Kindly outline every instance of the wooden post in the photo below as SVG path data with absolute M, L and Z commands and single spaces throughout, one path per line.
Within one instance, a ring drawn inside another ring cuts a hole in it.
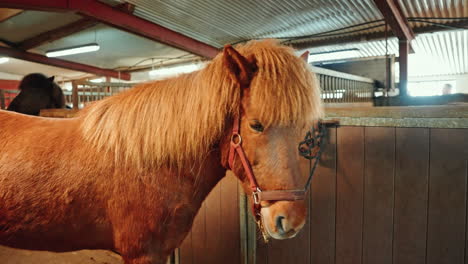
M 6 109 L 5 103 L 5 99 L 4 92 L 1 88 L 0 91 L 0 109 Z
M 405 97 L 407 96 L 408 71 L 408 64 L 409 44 L 409 40 L 399 40 L 399 67 L 400 79 L 399 83 L 400 83 L 399 87 L 400 91 L 400 96 Z
M 78 88 L 78 84 L 74 81 L 72 81 L 72 97 L 73 109 L 78 110 L 79 108 L 79 101 Z

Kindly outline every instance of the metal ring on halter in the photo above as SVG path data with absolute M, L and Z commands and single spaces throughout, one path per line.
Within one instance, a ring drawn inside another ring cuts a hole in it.
M 231 136 L 231 144 L 234 146 L 239 146 L 242 142 L 242 138 L 240 134 L 238 133 L 233 133 Z M 237 137 L 238 141 L 237 144 L 235 141 Z
M 260 202 L 259 193 L 263 192 L 257 187 L 256 189 L 257 190 L 252 193 L 254 202 L 254 204 L 260 204 Z

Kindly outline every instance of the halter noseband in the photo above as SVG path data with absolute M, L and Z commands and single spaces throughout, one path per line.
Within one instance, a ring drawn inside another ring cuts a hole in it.
M 323 129 L 324 125 L 319 122 L 316 130 L 315 126 L 311 131 L 307 132 L 305 139 L 299 145 L 299 154 L 305 158 L 311 160 L 309 177 L 304 188 L 303 189 L 287 190 L 278 190 L 262 191 L 257 182 L 250 164 L 242 147 L 242 138 L 240 134 L 240 123 L 241 119 L 240 114 L 234 118 L 234 119 L 230 143 L 230 147 L 228 161 L 231 171 L 234 167 L 234 165 L 236 154 L 238 155 L 242 163 L 244 170 L 248 177 L 253 198 L 253 203 L 252 210 L 255 217 L 261 228 L 260 214 L 262 201 L 291 201 L 304 200 L 310 185 L 312 177 L 319 160 L 322 149 L 321 147 L 325 129 Z M 312 168 L 312 159 L 316 159 Z M 318 147 L 318 150 L 314 153 L 313 149 Z

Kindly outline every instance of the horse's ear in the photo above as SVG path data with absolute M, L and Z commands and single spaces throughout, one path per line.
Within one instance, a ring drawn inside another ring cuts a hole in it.
M 52 76 L 47 79 L 51 82 L 54 82 L 55 76 Z
M 225 45 L 223 53 L 223 61 L 225 65 L 228 69 L 230 73 L 234 80 L 235 80 L 239 83 L 241 87 L 248 87 L 254 75 L 257 70 L 257 67 L 255 62 L 255 58 L 253 57 L 246 58 L 242 55 L 230 45 Z
M 300 55 L 301 60 L 302 59 L 307 63 L 308 63 L 309 53 L 309 51 L 305 51 L 302 55 Z

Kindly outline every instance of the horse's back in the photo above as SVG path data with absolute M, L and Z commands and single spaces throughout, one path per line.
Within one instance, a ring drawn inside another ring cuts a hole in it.
M 46 250 L 63 251 L 74 249 L 110 246 L 101 241 L 96 246 L 90 236 L 98 235 L 109 240 L 110 233 L 107 226 L 102 227 L 101 231 L 92 228 L 94 219 L 104 218 L 95 210 L 106 212 L 97 206 L 98 202 L 91 194 L 93 192 L 92 177 L 79 177 L 81 171 L 85 170 L 76 158 L 76 149 L 82 143 L 79 134 L 79 119 L 54 119 L 31 116 L 0 110 L 0 144 L 2 148 L 0 152 L 0 244 L 21 248 Z

